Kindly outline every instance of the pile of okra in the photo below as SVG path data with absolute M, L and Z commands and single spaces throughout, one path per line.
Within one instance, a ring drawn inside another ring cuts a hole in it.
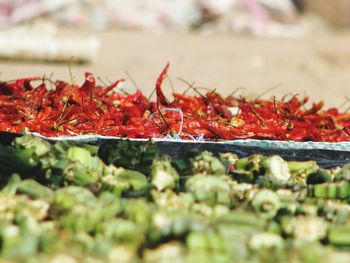
M 24 136 L 16 138 L 10 145 L 0 145 L 0 262 L 117 262 L 121 263 L 216 262 L 308 262 L 350 262 L 350 163 L 344 166 L 326 170 L 319 167 L 315 161 L 298 162 L 285 160 L 278 156 L 264 156 L 257 154 L 242 159 L 231 153 L 214 154 L 204 151 L 191 151 L 178 160 L 159 155 L 157 146 L 151 143 L 144 144 L 128 141 L 110 141 L 98 146 L 65 142 L 50 143 L 35 137 Z

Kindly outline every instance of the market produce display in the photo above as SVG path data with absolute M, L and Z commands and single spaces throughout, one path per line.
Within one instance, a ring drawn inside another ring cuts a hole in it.
M 350 164 L 329 170 L 320 169 L 315 161 L 299 162 L 287 161 L 278 156 L 264 156 L 256 154 L 246 158 L 239 158 L 231 153 L 222 153 L 216 156 L 209 152 L 188 152 L 186 156 L 176 160 L 166 156 L 159 156 L 157 147 L 152 144 L 141 144 L 128 140 L 109 142 L 99 147 L 62 141 L 53 144 L 35 137 L 24 136 L 16 138 L 9 146 L 0 145 L 0 179 L 1 183 L 0 200 L 0 249 L 1 257 L 11 262 L 214 262 L 350 262 Z
M 33 77 L 0 83 L 0 131 L 15 133 L 21 133 L 36 132 L 48 137 L 59 136 L 73 136 L 85 134 L 91 134 L 132 138 L 163 138 L 167 135 L 177 134 L 183 139 L 190 139 L 196 136 L 200 136 L 207 140 L 261 139 L 273 140 L 296 141 L 334 142 L 350 142 L 350 114 L 334 108 L 323 110 L 323 102 L 315 103 L 306 109 L 307 97 L 301 98 L 297 95 L 290 95 L 278 100 L 249 99 L 235 96 L 222 97 L 214 90 L 208 92 L 190 85 L 184 93 L 174 93 L 172 101 L 165 97 L 162 90 L 162 83 L 167 73 L 169 65 L 167 65 L 156 82 L 157 101 L 151 101 L 139 90 L 132 94 L 125 93 L 118 85 L 125 80 L 119 80 L 107 86 L 98 85 L 92 73 L 86 73 L 86 81 L 80 86 L 62 81 L 53 81 L 47 77 L 41 78 Z M 196 92 L 196 96 L 186 95 L 189 90 Z

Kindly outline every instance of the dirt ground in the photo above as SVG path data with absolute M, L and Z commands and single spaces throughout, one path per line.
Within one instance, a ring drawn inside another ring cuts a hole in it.
M 140 89 L 149 94 L 153 89 L 157 76 L 166 63 L 170 62 L 171 66 L 169 75 L 177 91 L 183 90 L 187 86 L 176 78 L 180 77 L 199 86 L 215 89 L 221 93 L 228 94 L 240 87 L 245 88 L 243 95 L 256 96 L 273 87 L 276 89 L 266 94 L 265 99 L 275 94 L 279 97 L 289 93 L 294 94 L 308 94 L 313 101 L 324 100 L 327 106 L 338 106 L 345 101 L 346 96 L 350 96 L 349 88 L 350 82 L 350 33 L 344 33 L 336 35 L 325 35 L 307 38 L 300 40 L 279 40 L 220 34 L 211 35 L 193 34 L 166 33 L 159 34 L 136 31 L 113 31 L 96 33 L 101 40 L 102 46 L 99 58 L 95 63 L 88 65 L 72 65 L 72 72 L 77 82 L 83 81 L 83 72 L 90 71 L 102 78 L 118 79 L 126 76 L 126 70 L 130 73 Z M 54 73 L 55 78 L 70 80 L 69 69 L 68 65 L 18 63 L 12 62 L 0 62 L 1 80 L 7 80 L 32 75 L 40 75 Z M 168 81 L 164 87 L 170 92 L 170 86 Z

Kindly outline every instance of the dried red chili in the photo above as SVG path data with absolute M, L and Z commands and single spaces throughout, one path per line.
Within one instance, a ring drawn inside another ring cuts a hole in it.
M 283 98 L 281 102 L 275 99 L 267 100 L 257 99 L 252 101 L 246 98 L 230 96 L 224 99 L 219 93 L 212 91 L 204 95 L 195 90 L 198 96 L 189 96 L 184 94 L 174 93 L 174 99 L 171 103 L 165 96 L 162 90 L 162 84 L 170 67 L 168 63 L 158 78 L 156 84 L 156 90 L 157 98 L 156 102 L 150 102 L 139 89 L 133 94 L 127 94 L 113 91 L 124 79 L 119 80 L 106 87 L 101 86 L 96 83 L 94 76 L 90 73 L 85 73 L 85 81 L 81 87 L 62 81 L 51 82 L 52 90 L 47 89 L 47 80 L 43 79 L 37 87 L 32 87 L 32 82 L 42 80 L 36 77 L 20 79 L 10 82 L 0 82 L 0 131 L 19 133 L 28 131 L 37 132 L 46 136 L 70 136 L 84 134 L 96 134 L 112 136 L 135 138 L 161 138 L 167 135 L 181 132 L 180 137 L 186 139 L 196 136 L 203 136 L 208 140 L 260 139 L 306 141 L 327 141 L 331 142 L 350 141 L 350 114 L 341 112 L 333 108 L 323 111 L 323 102 L 315 103 L 308 109 L 304 109 L 308 101 L 307 97 L 299 99 L 297 95 L 289 99 Z

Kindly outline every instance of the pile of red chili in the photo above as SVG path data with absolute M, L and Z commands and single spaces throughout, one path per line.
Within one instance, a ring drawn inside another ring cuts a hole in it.
M 308 109 L 304 108 L 309 98 L 300 99 L 296 96 L 281 101 L 275 100 L 252 100 L 231 96 L 224 98 L 214 91 L 208 93 L 204 95 L 192 96 L 177 93 L 173 93 L 174 100 L 170 103 L 161 90 L 161 86 L 168 69 L 168 65 L 158 78 L 156 85 L 157 101 L 151 102 L 138 89 L 133 95 L 114 90 L 122 80 L 117 81 L 107 87 L 97 84 L 91 73 L 86 73 L 86 80 L 81 87 L 61 81 L 52 82 L 46 79 L 34 78 L 19 79 L 11 82 L 0 82 L 0 131 L 15 133 L 36 132 L 49 137 L 66 135 L 70 136 L 86 134 L 97 134 L 102 135 L 135 138 L 161 138 L 169 134 L 178 134 L 184 139 L 202 135 L 206 140 L 262 139 L 279 140 L 335 142 L 350 141 L 350 113 L 341 113 L 336 109 L 322 110 L 323 102 L 315 104 Z M 33 87 L 33 81 L 41 81 L 38 86 Z

